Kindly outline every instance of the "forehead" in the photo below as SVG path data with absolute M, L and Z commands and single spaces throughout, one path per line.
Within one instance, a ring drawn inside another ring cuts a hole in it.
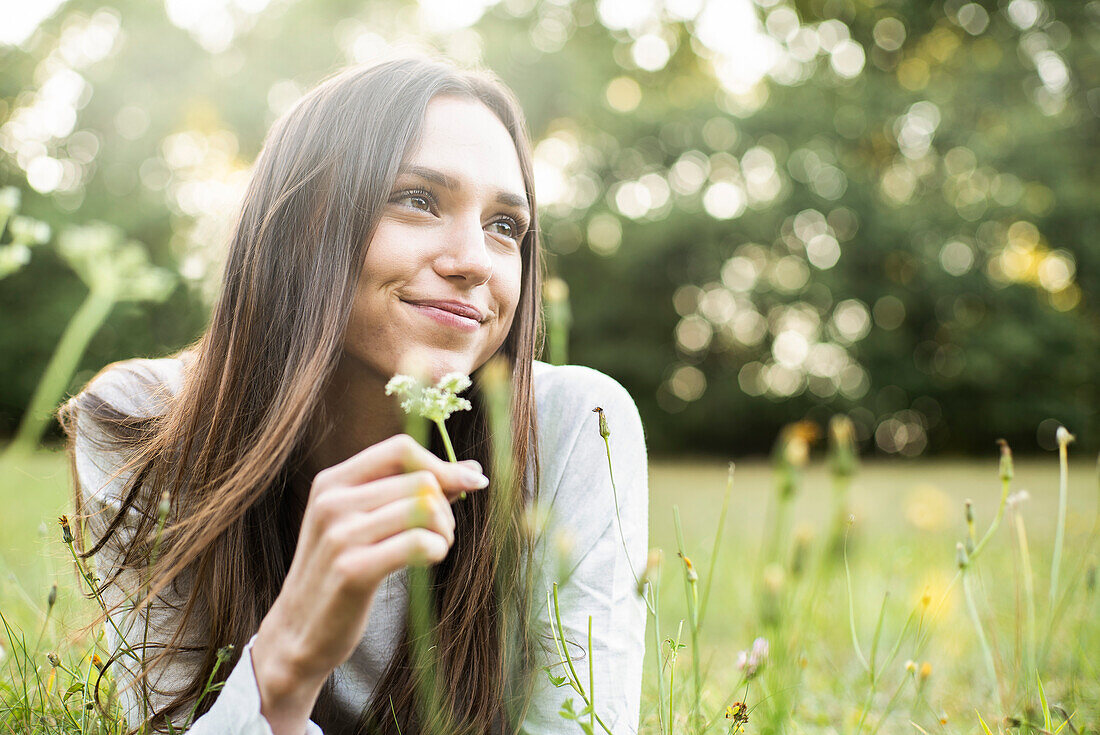
M 441 95 L 432 99 L 427 106 L 419 142 L 404 163 L 408 166 L 420 166 L 435 169 L 456 179 L 464 186 L 493 191 L 504 191 L 524 195 L 525 187 L 515 146 L 510 134 L 496 114 L 480 101 L 458 97 Z

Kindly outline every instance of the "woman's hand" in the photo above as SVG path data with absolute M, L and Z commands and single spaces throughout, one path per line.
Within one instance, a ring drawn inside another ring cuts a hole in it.
M 476 460 L 450 464 L 440 459 L 403 433 L 373 445 L 345 461 L 318 473 L 313 481 L 295 553 L 281 592 L 262 622 L 250 653 L 261 697 L 261 710 L 276 735 L 301 735 L 321 687 L 330 672 L 349 657 L 361 639 L 367 623 L 371 602 L 380 582 L 391 572 L 411 564 L 440 562 L 447 555 L 454 540 L 455 521 L 450 505 L 461 492 L 479 489 L 489 484 Z

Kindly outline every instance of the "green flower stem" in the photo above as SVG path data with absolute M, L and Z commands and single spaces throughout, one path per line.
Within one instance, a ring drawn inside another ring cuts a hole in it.
M 440 433 L 450 462 L 457 463 L 457 458 L 447 431 L 443 421 L 434 421 Z M 464 490 L 459 496 L 460 499 L 465 499 L 467 494 Z
M 981 552 L 998 528 L 1002 520 L 1007 502 L 1007 498 L 1009 493 L 1010 480 L 1002 479 L 1002 493 L 998 508 L 994 519 L 982 538 L 975 546 L 973 551 L 969 553 L 969 561 L 972 564 Z
M 692 642 L 692 656 L 694 691 L 694 702 L 692 711 L 691 722 L 694 723 L 696 716 L 701 712 L 701 694 L 702 682 L 699 665 L 700 649 L 698 639 L 698 617 L 697 583 L 689 578 L 688 569 L 685 563 L 684 570 L 685 590 L 689 612 L 688 619 Z M 686 559 L 678 506 L 674 505 L 673 511 L 679 551 Z
M 594 681 L 594 661 L 592 639 L 592 616 L 588 615 L 588 651 L 589 673 L 589 695 L 591 711 L 590 712 L 590 727 L 594 729 L 595 725 L 595 704 Z
M 1059 584 L 1059 575 L 1063 551 L 1064 531 L 1066 519 L 1067 498 L 1068 492 L 1068 461 L 1067 442 L 1059 441 L 1059 458 L 1060 472 L 1059 495 L 1058 517 L 1051 571 L 1049 597 L 1049 604 L 1052 614 L 1055 608 Z
M 567 677 L 572 687 L 581 697 L 586 706 L 591 710 L 592 717 L 608 735 L 615 735 L 595 711 L 594 703 L 582 685 L 568 650 L 561 618 L 557 587 L 558 583 L 554 582 L 552 591 L 554 614 L 554 620 L 556 621 L 555 642 L 560 654 L 567 665 L 570 676 Z M 590 659 L 590 667 L 592 654 L 591 640 L 589 637 L 589 649 L 587 654 Z M 591 615 L 588 623 L 591 625 Z
M 718 521 L 717 531 L 710 559 L 710 567 L 707 572 L 707 578 L 704 585 L 703 594 L 698 616 L 698 627 L 702 629 L 706 608 L 707 610 L 715 570 L 726 518 L 732 493 L 735 467 L 734 463 L 730 461 L 728 469 L 726 493 Z
M 617 487 L 614 479 L 611 452 L 609 441 L 609 436 L 602 436 L 605 446 L 605 450 L 608 462 L 609 475 L 613 493 L 613 498 L 617 524 L 620 538 L 628 563 L 631 572 L 636 584 L 640 584 L 639 578 L 630 559 L 629 552 L 626 542 L 624 532 L 622 526 L 617 493 Z M 650 613 L 656 615 L 656 611 L 655 607 L 651 606 L 648 599 L 643 598 Z
M 1022 569 L 1024 593 L 1026 604 L 1026 618 L 1027 641 L 1025 659 L 1025 670 L 1029 672 L 1034 670 L 1036 653 L 1036 615 L 1033 572 L 1023 515 L 1017 507 L 1013 513 Z
M 659 723 L 659 732 L 664 732 L 664 722 L 663 705 L 664 701 L 662 669 L 660 653 L 660 641 L 661 643 L 659 617 L 657 613 L 659 609 L 660 564 L 649 585 L 649 591 L 652 596 L 650 611 L 653 615 L 654 659 L 656 670 L 657 694 L 657 708 Z
M 9 449 L 9 453 L 28 453 L 36 447 L 52 416 L 52 410 L 64 394 L 92 337 L 99 331 L 116 302 L 115 292 L 104 289 L 92 289 L 67 325 L 36 388 Z
M 990 675 L 993 689 L 999 705 L 1003 710 L 1003 704 L 1000 703 L 1000 689 L 992 652 L 985 634 L 984 629 L 973 596 L 969 576 L 964 569 L 962 577 L 962 584 L 969 614 L 975 626 L 979 641 L 983 652 L 983 656 Z

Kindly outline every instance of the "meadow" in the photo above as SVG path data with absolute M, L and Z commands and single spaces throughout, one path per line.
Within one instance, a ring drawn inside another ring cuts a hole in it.
M 866 460 L 844 473 L 816 447 L 807 459 L 789 447 L 774 460 L 738 461 L 731 480 L 726 464 L 708 459 L 653 459 L 650 469 L 650 546 L 664 551 L 646 594 L 660 618 L 649 618 L 640 727 L 644 733 L 752 732 L 842 733 L 1100 732 L 1100 608 L 1096 587 L 1098 488 L 1095 464 L 1080 457 L 1067 464 L 1061 562 L 1053 609 L 1049 584 L 1058 538 L 1061 480 L 1057 454 L 1017 460 L 1006 488 L 995 447 L 987 460 Z M 2 467 L 0 479 L 0 607 L 11 636 L 22 630 L 23 644 L 1 637 L 0 732 L 103 732 L 89 709 L 65 723 L 62 709 L 78 714 L 87 695 L 80 682 L 94 678 L 89 639 L 71 636 L 96 608 L 82 597 L 55 517 L 68 510 L 68 466 L 63 453 L 44 451 Z M 572 694 L 576 722 L 563 722 L 563 732 L 601 731 L 585 704 L 583 675 L 575 692 L 563 681 L 563 700 Z M 31 731 L 24 715 L 50 711 Z M 973 527 L 967 521 L 966 500 L 971 499 Z M 60 667 L 47 656 L 58 651 Z M 56 604 L 48 604 L 55 583 Z

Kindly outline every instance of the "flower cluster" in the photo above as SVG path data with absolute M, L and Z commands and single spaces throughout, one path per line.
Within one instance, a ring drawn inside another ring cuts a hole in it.
M 397 374 L 387 384 L 385 390 L 387 395 L 395 394 L 402 398 L 401 409 L 407 413 L 417 413 L 422 417 L 437 423 L 445 421 L 455 411 L 472 409 L 472 405 L 469 401 L 456 395 L 470 387 L 471 381 L 468 376 L 456 372 L 445 375 L 433 386 L 424 386 L 415 378 L 407 375 Z
M 758 637 L 753 643 L 751 650 L 738 652 L 737 665 L 739 669 L 743 671 L 746 680 L 753 678 L 757 673 L 759 669 L 765 662 L 768 656 L 769 646 L 767 640 L 762 637 Z

